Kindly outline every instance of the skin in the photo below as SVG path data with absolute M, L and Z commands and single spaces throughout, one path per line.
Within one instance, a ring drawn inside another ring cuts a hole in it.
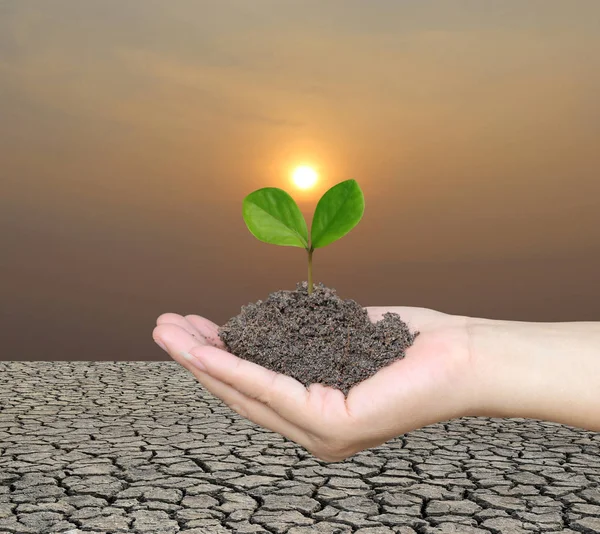
M 327 462 L 341 461 L 363 450 L 380 445 L 395 437 L 430 424 L 465 416 L 529 417 L 600 431 L 600 323 L 531 323 L 491 320 L 451 315 L 429 309 L 412 307 L 366 307 L 369 317 L 375 323 L 388 311 L 396 313 L 413 329 L 421 332 L 402 360 L 398 360 L 352 388 L 346 397 L 337 389 L 313 383 L 308 389 L 295 379 L 272 371 L 226 352 L 217 332 L 219 327 L 208 319 L 195 315 L 162 314 L 158 319 L 152 337 L 176 361 L 192 373 L 206 389 L 240 415 L 299 444 L 316 457 Z

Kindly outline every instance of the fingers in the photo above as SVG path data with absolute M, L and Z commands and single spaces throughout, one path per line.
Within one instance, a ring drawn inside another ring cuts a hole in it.
M 163 314 L 157 321 L 158 325 L 153 332 L 153 338 L 162 342 L 173 359 L 185 367 L 213 394 L 223 400 L 239 414 L 264 427 L 279 433 L 301 445 L 314 455 L 322 458 L 335 457 L 338 447 L 346 433 L 345 425 L 349 419 L 343 393 L 333 388 L 315 384 L 308 390 L 298 381 L 289 376 L 277 373 L 208 344 L 204 334 L 214 332 L 216 325 L 198 316 L 182 316 L 175 314 Z M 182 354 L 184 350 L 193 358 L 187 361 Z
M 189 352 L 205 365 L 209 374 L 220 381 L 232 387 L 244 395 L 261 403 L 274 410 L 285 419 L 300 427 L 311 427 L 310 418 L 307 414 L 308 391 L 301 383 L 291 377 L 272 371 L 261 366 L 214 347 L 207 346 L 194 348 Z
M 277 412 L 277 408 L 271 408 L 269 404 L 246 395 L 236 385 L 231 385 L 208 373 L 204 372 L 197 367 L 193 359 L 189 360 L 183 357 L 182 352 L 187 352 L 193 355 L 203 351 L 211 351 L 215 353 L 210 355 L 213 361 L 218 360 L 224 356 L 237 360 L 244 361 L 228 353 L 214 347 L 198 343 L 198 339 L 194 337 L 184 328 L 175 323 L 185 324 L 185 318 L 172 314 L 167 317 L 163 317 L 162 321 L 173 321 L 171 322 L 162 322 L 153 330 L 153 338 L 158 339 L 166 346 L 171 357 L 194 375 L 197 380 L 211 393 L 222 400 L 232 409 L 242 416 L 265 428 L 281 434 L 306 448 L 309 452 L 312 445 L 310 436 Z M 288 377 L 292 381 L 297 383 L 305 392 L 305 388 L 294 380 Z M 250 364 L 260 369 L 265 369 L 252 363 Z
M 203 335 L 195 336 L 196 330 L 185 317 L 174 314 L 164 314 L 156 321 L 160 324 L 153 330 L 153 338 L 162 340 L 172 357 L 177 357 L 180 363 L 179 352 L 186 351 L 203 363 L 210 375 L 244 395 L 274 409 L 285 419 L 295 424 L 301 423 L 310 418 L 301 415 L 305 410 L 308 393 L 305 387 L 293 378 L 272 371 L 208 344 Z M 206 323 L 195 321 L 202 328 L 211 328 Z
M 243 417 L 262 427 L 282 435 L 309 450 L 312 445 L 310 438 L 304 431 L 282 417 L 274 410 L 259 401 L 246 396 L 227 384 L 198 369 L 193 362 L 185 359 L 180 354 L 172 357 L 191 372 L 195 377 L 210 393 L 219 398 L 231 409 Z
M 172 313 L 167 313 L 160 315 L 157 319 L 157 326 L 170 324 L 175 325 L 184 330 L 198 342 L 198 344 L 207 345 L 208 343 L 206 338 L 199 329 L 198 329 L 184 317 L 178 314 Z M 153 338 L 156 338 L 155 333 L 157 331 L 156 327 L 153 333 Z
M 187 319 L 177 314 L 162 314 L 157 321 L 158 325 L 153 332 L 153 337 L 161 339 L 169 348 L 171 356 L 185 350 L 195 356 L 204 364 L 210 375 L 247 396 L 275 409 L 283 418 L 299 426 L 310 425 L 310 418 L 305 415 L 308 396 L 307 390 L 301 383 L 286 375 L 279 374 L 213 346 L 209 346 L 201 331 L 199 337 L 193 335 L 199 330 Z M 214 329 L 210 322 L 195 317 L 191 320 L 204 331 Z
M 171 340 L 169 350 L 172 355 L 181 351 L 186 351 L 195 356 L 204 364 L 210 375 L 239 391 L 246 396 L 255 399 L 269 407 L 276 407 L 276 411 L 285 419 L 301 426 L 306 418 L 302 414 L 307 404 L 308 392 L 301 383 L 286 375 L 279 374 L 213 346 L 209 346 L 204 332 L 214 332 L 216 324 L 195 315 L 189 318 L 174 314 L 162 314 L 157 321 L 158 325 L 153 332 L 153 337 L 162 339 L 163 343 L 169 343 L 168 336 Z M 170 326 L 179 327 L 179 331 L 171 330 Z M 186 335 L 193 337 L 187 340 Z M 201 348 L 206 350 L 195 351 Z
M 192 315 L 182 316 L 178 314 L 170 313 L 165 313 L 158 317 L 157 321 L 157 325 L 166 324 L 174 324 L 186 330 L 189 334 L 198 339 L 201 344 L 208 344 L 225 350 L 225 345 L 220 338 L 218 334 L 218 326 L 214 323 L 207 319 L 197 315 Z
M 218 335 L 218 325 L 203 317 L 196 315 L 186 315 L 185 318 L 197 331 L 203 335 L 209 344 L 221 349 L 225 349 L 225 345 Z

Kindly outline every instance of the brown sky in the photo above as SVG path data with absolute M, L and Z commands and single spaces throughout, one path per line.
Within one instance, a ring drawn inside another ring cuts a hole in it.
M 150 338 L 156 317 L 164 312 L 197 313 L 222 324 L 246 305 L 306 278 L 306 253 L 301 249 L 264 244 L 250 235 L 241 216 L 242 198 L 260 186 L 285 188 L 298 202 L 309 223 L 319 196 L 336 182 L 355 177 L 366 194 L 364 220 L 343 239 L 314 253 L 314 277 L 362 305 L 411 305 L 483 317 L 532 321 L 600 320 L 600 2 L 583 0 L 368 2 L 356 0 L 161 1 L 7 0 L 0 2 L 0 264 L 1 360 L 135 360 L 168 359 Z M 318 186 L 308 193 L 296 190 L 288 178 L 291 167 L 308 161 L 322 173 Z

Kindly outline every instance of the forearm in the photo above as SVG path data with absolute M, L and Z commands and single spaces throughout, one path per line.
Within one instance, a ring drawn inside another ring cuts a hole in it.
M 600 432 L 600 322 L 538 323 L 493 320 L 472 318 L 469 327 L 477 404 L 474 415 L 494 417 L 519 417 L 546 420 Z

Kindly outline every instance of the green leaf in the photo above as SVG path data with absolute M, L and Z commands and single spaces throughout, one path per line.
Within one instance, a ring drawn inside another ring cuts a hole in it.
M 308 249 L 308 231 L 306 222 L 298 206 L 291 196 L 281 188 L 267 187 L 255 191 L 246 196 L 243 202 L 243 218 L 250 232 L 258 239 L 264 242 L 277 245 L 303 247 Z
M 360 220 L 363 214 L 365 205 L 363 193 L 355 180 L 351 179 L 337 184 L 324 193 L 316 207 L 311 228 L 311 246 L 316 249 L 328 245 L 348 233 Z

